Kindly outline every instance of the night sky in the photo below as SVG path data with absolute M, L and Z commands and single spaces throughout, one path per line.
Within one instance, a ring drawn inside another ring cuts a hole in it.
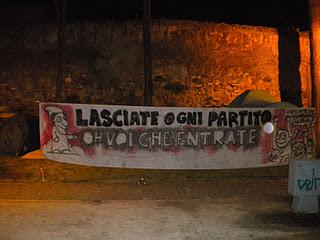
M 299 28 L 302 30 L 308 30 L 308 0 L 302 0 L 292 1 L 288 0 L 152 0 L 152 18 L 180 19 L 223 23 L 230 23 L 252 25 L 257 25 L 281 28 L 290 27 Z M 94 21 L 142 19 L 143 9 L 143 0 L 68 0 L 68 15 L 67 19 L 69 22 L 78 21 Z M 0 17 L 0 22 L 43 21 L 55 21 L 55 15 L 54 0 L 1 0 Z

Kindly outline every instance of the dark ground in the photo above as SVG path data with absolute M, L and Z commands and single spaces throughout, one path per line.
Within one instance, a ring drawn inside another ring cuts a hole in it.
M 0 237 L 4 235 L 8 239 L 42 239 L 47 236 L 51 239 L 58 231 L 49 232 L 52 227 L 61 229 L 64 225 L 75 230 L 63 230 L 60 237 L 55 239 L 94 239 L 91 230 L 101 239 L 118 239 L 118 235 L 126 239 L 165 239 L 193 239 L 270 239 L 287 240 L 291 239 L 314 240 L 319 239 L 320 233 L 320 215 L 295 215 L 290 208 L 292 197 L 287 193 L 288 181 L 288 166 L 250 169 L 216 170 L 151 170 L 104 168 L 65 164 L 43 159 L 30 159 L 1 157 L 0 162 L 0 213 L 6 215 L 0 216 L 0 222 L 7 221 L 12 225 L 0 227 Z M 84 218 L 89 213 L 89 219 L 99 226 L 105 224 L 102 228 L 111 228 L 107 235 L 92 225 L 88 226 L 86 219 L 78 220 Z M 118 230 L 120 224 L 129 224 L 132 228 L 129 232 Z M 15 237 L 16 229 L 22 224 L 26 227 Z M 79 237 L 79 231 L 86 231 L 91 231 L 83 233 L 86 237 Z M 137 230 L 141 224 L 147 231 Z M 186 231 L 191 226 L 195 231 Z M 82 224 L 74 226 L 74 221 Z M 163 227 L 159 230 L 159 220 Z M 39 234 L 35 233 L 33 229 L 38 229 Z M 115 219 L 113 223 L 107 222 L 111 219 Z M 44 220 L 51 224 L 43 224 Z M 64 211 L 69 212 L 64 216 Z M 67 219 L 57 220 L 62 217 Z
M 289 201 L 291 197 L 287 194 L 287 182 L 288 166 L 281 167 L 227 170 L 148 170 L 92 167 L 60 163 L 43 159 L 0 158 L 0 183 L 1 189 L 0 198 L 5 199 L 65 199 L 88 200 L 120 200 L 129 199 L 133 200 L 144 199 L 201 199 L 212 198 L 216 199 L 229 197 L 272 198 L 285 199 Z

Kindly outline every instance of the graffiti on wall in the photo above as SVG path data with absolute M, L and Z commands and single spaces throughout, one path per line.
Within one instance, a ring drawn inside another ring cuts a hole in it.
M 269 161 L 282 162 L 287 162 L 293 159 L 310 159 L 315 158 L 315 143 L 314 120 L 314 113 L 312 109 L 289 109 L 285 111 L 277 110 L 272 120 L 275 130 L 272 135 L 272 151 L 269 157 Z
M 274 164 L 286 164 L 291 159 L 314 156 L 313 110 L 309 109 L 254 109 L 171 108 L 126 106 L 113 106 L 70 104 L 40 103 L 41 144 L 45 153 L 50 159 L 90 165 L 105 166 L 162 168 L 216 168 L 253 167 Z M 272 122 L 275 129 L 272 134 L 266 134 L 262 129 L 263 125 Z
M 290 165 L 289 170 L 289 174 L 288 191 L 291 195 L 295 196 L 310 195 L 315 195 L 316 200 L 320 192 L 320 160 L 314 160 L 310 161 L 302 160 L 293 160 Z
M 73 139 L 77 139 L 77 135 L 75 134 L 68 134 L 67 129 L 68 131 L 68 121 L 66 112 L 64 112 L 61 108 L 53 106 L 47 106 L 45 109 L 48 114 L 49 117 L 52 124 L 51 132 L 50 149 L 50 153 L 71 154 L 73 153 L 71 149 L 71 144 L 70 146 L 69 140 Z

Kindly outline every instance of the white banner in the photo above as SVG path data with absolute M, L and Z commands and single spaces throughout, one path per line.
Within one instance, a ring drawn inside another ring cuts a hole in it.
M 272 108 L 191 108 L 93 105 L 57 103 L 40 103 L 40 123 L 41 145 L 44 154 L 50 159 L 63 162 L 94 166 L 111 167 L 165 169 L 220 169 L 257 167 L 288 164 L 291 159 L 315 158 L 314 110 L 309 108 L 276 109 Z

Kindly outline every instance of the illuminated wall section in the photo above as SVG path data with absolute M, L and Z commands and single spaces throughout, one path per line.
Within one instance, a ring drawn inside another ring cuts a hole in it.
M 218 107 L 225 107 L 237 96 L 246 90 L 255 89 L 266 90 L 280 102 L 279 77 L 279 54 L 278 43 L 279 37 L 277 29 L 271 28 L 184 21 L 153 20 L 151 28 L 154 90 L 154 106 Z M 79 102 L 83 103 L 137 105 L 143 104 L 144 81 L 143 76 L 143 50 L 142 25 L 138 22 L 116 22 L 69 24 L 66 30 L 65 67 L 65 73 L 62 96 L 65 102 Z M 0 25 L 1 31 L 9 33 L 0 36 L 1 59 L 0 70 L 0 93 L 2 97 L 0 104 L 8 106 L 10 109 L 23 104 L 37 112 L 38 108 L 34 101 L 55 101 L 56 63 L 55 53 L 57 36 L 54 25 L 26 25 L 20 26 L 10 26 Z M 310 62 L 309 38 L 307 33 L 300 33 L 300 75 L 303 106 L 309 106 L 311 101 Z

